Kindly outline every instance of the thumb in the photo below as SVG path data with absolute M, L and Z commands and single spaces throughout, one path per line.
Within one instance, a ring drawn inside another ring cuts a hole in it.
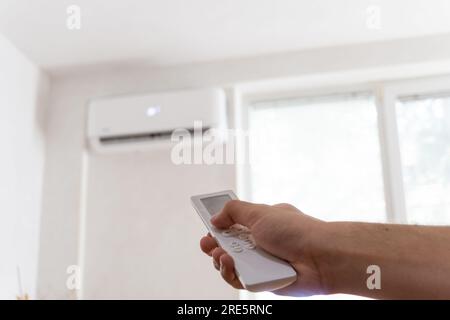
M 211 222 L 215 227 L 222 229 L 227 228 L 235 224 L 240 224 L 245 226 L 251 228 L 252 226 L 263 213 L 262 210 L 262 205 L 255 204 L 238 200 L 232 200 L 227 202 L 221 212 L 212 217 Z

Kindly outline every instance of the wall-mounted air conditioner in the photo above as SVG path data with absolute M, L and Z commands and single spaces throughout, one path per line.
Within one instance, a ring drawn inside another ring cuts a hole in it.
M 89 144 L 94 151 L 105 152 L 140 150 L 157 146 L 166 146 L 171 144 L 171 138 L 173 130 L 183 128 L 194 135 L 194 129 L 199 129 L 198 124 L 202 124 L 201 128 L 204 132 L 210 129 L 217 129 L 222 130 L 226 129 L 226 101 L 224 92 L 220 89 L 204 89 L 202 90 L 190 90 L 175 92 L 168 92 L 143 95 L 113 97 L 94 99 L 89 102 L 87 133 Z

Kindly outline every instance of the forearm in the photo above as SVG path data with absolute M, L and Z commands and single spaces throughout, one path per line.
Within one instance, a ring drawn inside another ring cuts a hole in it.
M 377 298 L 398 299 L 432 299 L 441 298 L 450 299 L 450 227 L 435 227 L 363 223 L 345 222 L 327 223 L 322 239 L 318 239 L 319 247 L 314 250 L 317 254 L 316 259 L 326 286 L 331 293 L 344 293 L 360 295 Z M 381 289 L 369 289 L 367 285 L 368 274 L 366 269 L 371 265 L 379 266 L 381 273 Z

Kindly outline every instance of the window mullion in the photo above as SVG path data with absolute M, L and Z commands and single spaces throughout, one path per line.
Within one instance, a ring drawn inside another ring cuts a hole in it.
M 392 223 L 407 223 L 407 216 L 404 191 L 399 141 L 395 108 L 395 94 L 385 87 L 380 86 L 376 89 L 377 98 L 378 123 L 380 142 L 380 148 L 382 161 L 384 185 L 384 190 L 386 206 L 387 220 Z

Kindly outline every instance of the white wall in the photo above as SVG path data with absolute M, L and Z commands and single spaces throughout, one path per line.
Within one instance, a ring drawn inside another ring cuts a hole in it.
M 51 110 L 48 116 L 47 158 L 44 191 L 44 215 L 42 220 L 41 237 L 42 250 L 40 255 L 39 284 L 38 294 L 40 298 L 72 299 L 77 296 L 75 291 L 66 289 L 67 267 L 80 263 L 78 252 L 82 251 L 83 264 L 86 268 L 83 296 L 87 298 L 115 297 L 134 298 L 182 297 L 187 298 L 237 298 L 237 292 L 222 282 L 207 257 L 200 253 L 198 241 L 205 230 L 190 204 L 189 196 L 197 193 L 234 187 L 234 167 L 222 167 L 172 168 L 168 151 L 152 151 L 140 159 L 141 165 L 136 165 L 134 156 L 124 157 L 91 157 L 84 168 L 86 109 L 89 98 L 128 92 L 149 92 L 187 87 L 186 82 L 176 78 L 152 75 L 143 70 L 139 75 L 114 78 L 106 74 L 99 77 L 89 75 L 54 78 L 50 100 Z M 82 183 L 87 182 L 85 245 L 80 249 L 80 214 L 82 210 Z M 141 226 L 153 224 L 160 225 L 160 229 L 144 231 Z M 176 254 L 171 250 L 180 244 L 180 255 Z M 154 178 L 146 182 L 135 177 Z M 88 173 L 85 182 L 82 173 L 87 169 Z M 128 226 L 119 233 L 114 231 L 123 226 Z M 139 249 L 142 255 L 132 254 Z M 114 246 L 122 240 L 122 246 Z M 126 185 L 127 193 L 121 192 Z M 199 283 L 198 274 L 203 278 Z M 98 238 L 102 233 L 105 238 Z M 133 241 L 133 237 L 141 242 Z M 113 260 L 116 264 L 110 265 Z
M 178 299 L 220 299 L 237 298 L 237 293 L 223 282 L 212 266 L 210 259 L 199 250 L 199 239 L 207 231 L 190 203 L 190 195 L 234 188 L 234 167 L 228 166 L 175 165 L 170 160 L 170 147 L 157 150 L 113 155 L 90 155 L 87 163 L 88 171 L 88 179 L 86 187 L 86 204 L 82 270 L 83 275 L 82 298 L 91 299 Z
M 44 298 L 74 298 L 74 293 L 66 289 L 66 267 L 78 263 L 79 226 L 81 207 L 80 203 L 82 186 L 82 157 L 85 146 L 85 131 L 86 109 L 88 99 L 98 96 L 161 91 L 218 85 L 226 87 L 241 83 L 262 81 L 285 78 L 298 78 L 305 83 L 313 83 L 320 74 L 322 85 L 325 78 L 331 86 L 341 85 L 339 75 L 355 71 L 351 78 L 355 81 L 405 77 L 450 72 L 450 36 L 442 36 L 362 45 L 356 45 L 321 49 L 249 59 L 155 69 L 149 68 L 143 63 L 133 65 L 101 66 L 72 69 L 54 75 L 48 121 L 47 156 L 45 178 L 44 214 L 42 224 L 39 282 L 39 297 Z M 102 167 L 95 159 L 89 166 L 93 165 L 97 173 L 88 176 L 103 179 L 115 177 L 123 178 L 122 174 L 99 173 Z M 87 215 L 103 207 L 104 202 L 90 203 L 87 198 Z M 99 297 L 101 288 L 99 281 L 89 289 L 92 297 Z M 194 190 L 189 186 L 176 189 L 183 198 Z M 193 236 L 198 228 L 195 218 L 188 228 Z M 87 188 L 102 188 L 100 182 L 90 181 Z M 173 256 L 165 262 L 176 265 L 179 261 Z M 205 171 L 199 184 L 209 181 Z M 169 197 L 164 185 L 163 201 Z M 86 251 L 86 259 L 99 248 L 91 252 Z M 101 276 L 100 269 L 90 275 Z M 125 269 L 115 270 L 125 276 Z M 179 209 L 185 211 L 188 206 L 180 205 Z M 154 182 L 160 184 L 162 180 L 161 176 Z M 164 163 L 155 160 L 156 167 Z M 233 293 L 226 296 L 231 298 L 237 296 Z M 116 165 L 105 161 L 106 166 Z M 219 176 L 228 173 L 220 171 Z M 111 188 L 116 196 L 118 191 Z M 161 282 L 155 287 L 160 288 Z
M 0 144 L 1 148 L 0 163 L 0 299 L 14 299 L 19 293 L 17 271 L 17 265 L 20 269 L 24 293 L 34 298 L 37 281 L 39 238 L 39 220 L 40 220 L 45 148 L 44 137 L 44 101 L 48 83 L 48 79 L 4 37 L 0 35 Z

